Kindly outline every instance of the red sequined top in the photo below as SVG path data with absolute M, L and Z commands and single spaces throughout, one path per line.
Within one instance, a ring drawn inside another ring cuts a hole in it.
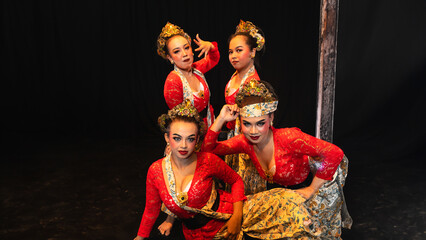
M 235 75 L 237 73 L 234 73 L 230 80 L 227 84 L 225 88 L 225 100 L 226 104 L 230 104 L 231 105 L 235 104 L 235 102 L 236 96 L 239 91 L 239 89 L 237 89 L 230 95 L 229 96 L 230 87 L 230 83 L 232 79 Z M 253 79 L 257 80 L 261 80 L 260 79 L 256 70 L 254 70 L 254 72 L 250 75 L 248 76 L 244 82 L 248 82 Z M 232 122 L 228 122 L 226 125 L 228 129 L 234 130 L 235 126 L 235 121 L 230 121 Z
M 184 98 L 182 81 L 178 74 L 174 71 L 171 71 L 167 77 L 164 87 L 164 97 L 167 104 L 170 109 L 183 102 Z M 194 63 L 193 64 L 193 68 L 197 69 L 203 74 L 204 74 L 218 64 L 220 57 L 217 44 L 216 42 L 212 42 L 214 49 L 210 50 L 206 57 Z M 200 112 L 204 110 L 208 105 L 210 98 L 210 91 L 207 84 L 200 75 L 194 74 L 203 86 L 204 89 L 201 95 L 194 93 L 194 105 L 196 109 Z M 210 105 L 210 110 L 213 117 L 214 115 L 213 108 Z
M 233 214 L 233 203 L 245 200 L 243 181 L 238 174 L 233 171 L 224 161 L 215 155 L 210 153 L 201 152 L 197 153 L 197 161 L 196 168 L 188 194 L 187 206 L 200 209 L 205 206 L 210 197 L 213 183 L 214 185 L 213 176 L 233 186 L 230 193 L 218 190 L 220 198 L 219 206 L 217 212 Z M 167 208 L 181 219 L 190 218 L 196 214 L 189 212 L 179 207 L 173 200 L 167 188 L 162 167 L 162 158 L 153 163 L 150 167 L 148 171 L 146 183 L 146 199 L 145 208 L 139 230 L 138 235 L 142 237 L 149 237 L 149 234 L 160 212 L 161 204 L 164 203 Z M 186 239 L 212 239 L 215 234 L 223 225 L 226 221 L 213 219 L 203 227 L 192 230 L 187 229 L 183 224 L 183 231 Z
M 343 157 L 343 150 L 332 144 L 304 133 L 299 128 L 288 128 L 276 129 L 272 127 L 274 146 L 275 165 L 276 169 L 275 173 L 272 177 L 272 181 L 284 186 L 295 185 L 304 181 L 307 177 L 310 170 L 309 161 L 307 156 L 315 157 L 319 157 L 320 161 L 318 162 L 317 169 L 315 176 L 322 179 L 331 180 L 335 172 Z M 217 142 L 218 133 L 209 129 L 203 143 L 202 150 L 212 152 L 218 155 L 225 155 L 239 153 L 246 153 L 249 155 L 261 177 L 268 180 L 265 172 L 262 168 L 256 155 L 253 146 L 247 138 L 242 134 L 225 141 Z

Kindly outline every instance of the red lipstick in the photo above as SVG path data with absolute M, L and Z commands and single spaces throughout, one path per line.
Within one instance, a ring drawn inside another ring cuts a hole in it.
M 188 152 L 189 151 L 177 151 L 182 155 L 186 155 Z

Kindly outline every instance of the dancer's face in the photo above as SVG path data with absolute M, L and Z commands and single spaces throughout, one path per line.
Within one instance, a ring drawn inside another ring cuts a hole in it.
M 165 134 L 165 139 L 170 145 L 171 152 L 172 156 L 176 159 L 186 159 L 190 157 L 194 151 L 198 138 L 198 129 L 196 124 L 192 122 L 188 122 L 179 120 L 174 120 L 170 125 L 170 132 Z
M 247 36 L 237 35 L 230 41 L 229 46 L 229 60 L 231 64 L 237 71 L 241 71 L 245 69 L 250 68 L 253 64 L 254 61 L 252 57 L 254 57 L 256 53 L 256 49 L 250 49 L 250 47 L 247 43 Z
M 269 113 L 268 115 L 264 115 L 260 117 L 241 117 L 241 131 L 248 140 L 253 144 L 258 144 L 262 143 L 267 140 L 268 135 L 270 128 L 272 119 L 273 121 L 273 113 L 270 117 Z
M 169 60 L 169 61 L 173 61 L 175 63 L 177 67 L 183 70 L 187 70 L 191 69 L 193 61 L 193 54 L 191 45 L 188 41 L 187 39 L 182 36 L 178 35 L 175 36 L 168 40 L 167 46 L 169 54 L 167 56 Z

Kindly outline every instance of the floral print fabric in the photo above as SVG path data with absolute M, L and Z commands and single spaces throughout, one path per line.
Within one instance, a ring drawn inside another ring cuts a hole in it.
M 341 239 L 341 227 L 348 228 L 350 229 L 352 224 L 352 219 L 349 214 L 346 205 L 344 197 L 343 188 L 348 171 L 348 160 L 345 155 L 332 180 L 325 183 L 314 196 L 305 203 L 308 210 L 312 216 L 318 219 L 319 223 L 324 229 L 321 235 L 321 239 L 329 239 L 333 240 L 337 239 Z

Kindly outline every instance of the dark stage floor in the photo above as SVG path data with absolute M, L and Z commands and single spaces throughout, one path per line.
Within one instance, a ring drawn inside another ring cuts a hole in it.
M 164 146 L 156 137 L 145 142 L 137 141 L 63 141 L 35 144 L 36 141 L 26 140 L 18 144 L 11 144 L 3 151 L 1 173 L 1 218 L 0 239 L 46 239 L 50 240 L 79 239 L 132 239 L 136 235 L 144 205 L 144 190 L 146 171 L 151 162 L 160 157 Z M 354 221 L 353 230 L 344 230 L 343 239 L 426 239 L 426 218 L 424 164 L 419 166 L 420 160 L 413 157 L 399 161 L 386 161 L 375 158 L 372 153 L 368 158 L 359 156 L 349 156 L 350 168 L 345 191 L 348 207 Z M 178 237 L 170 237 L 166 239 L 178 239 Z M 151 239 L 161 239 L 156 236 Z

